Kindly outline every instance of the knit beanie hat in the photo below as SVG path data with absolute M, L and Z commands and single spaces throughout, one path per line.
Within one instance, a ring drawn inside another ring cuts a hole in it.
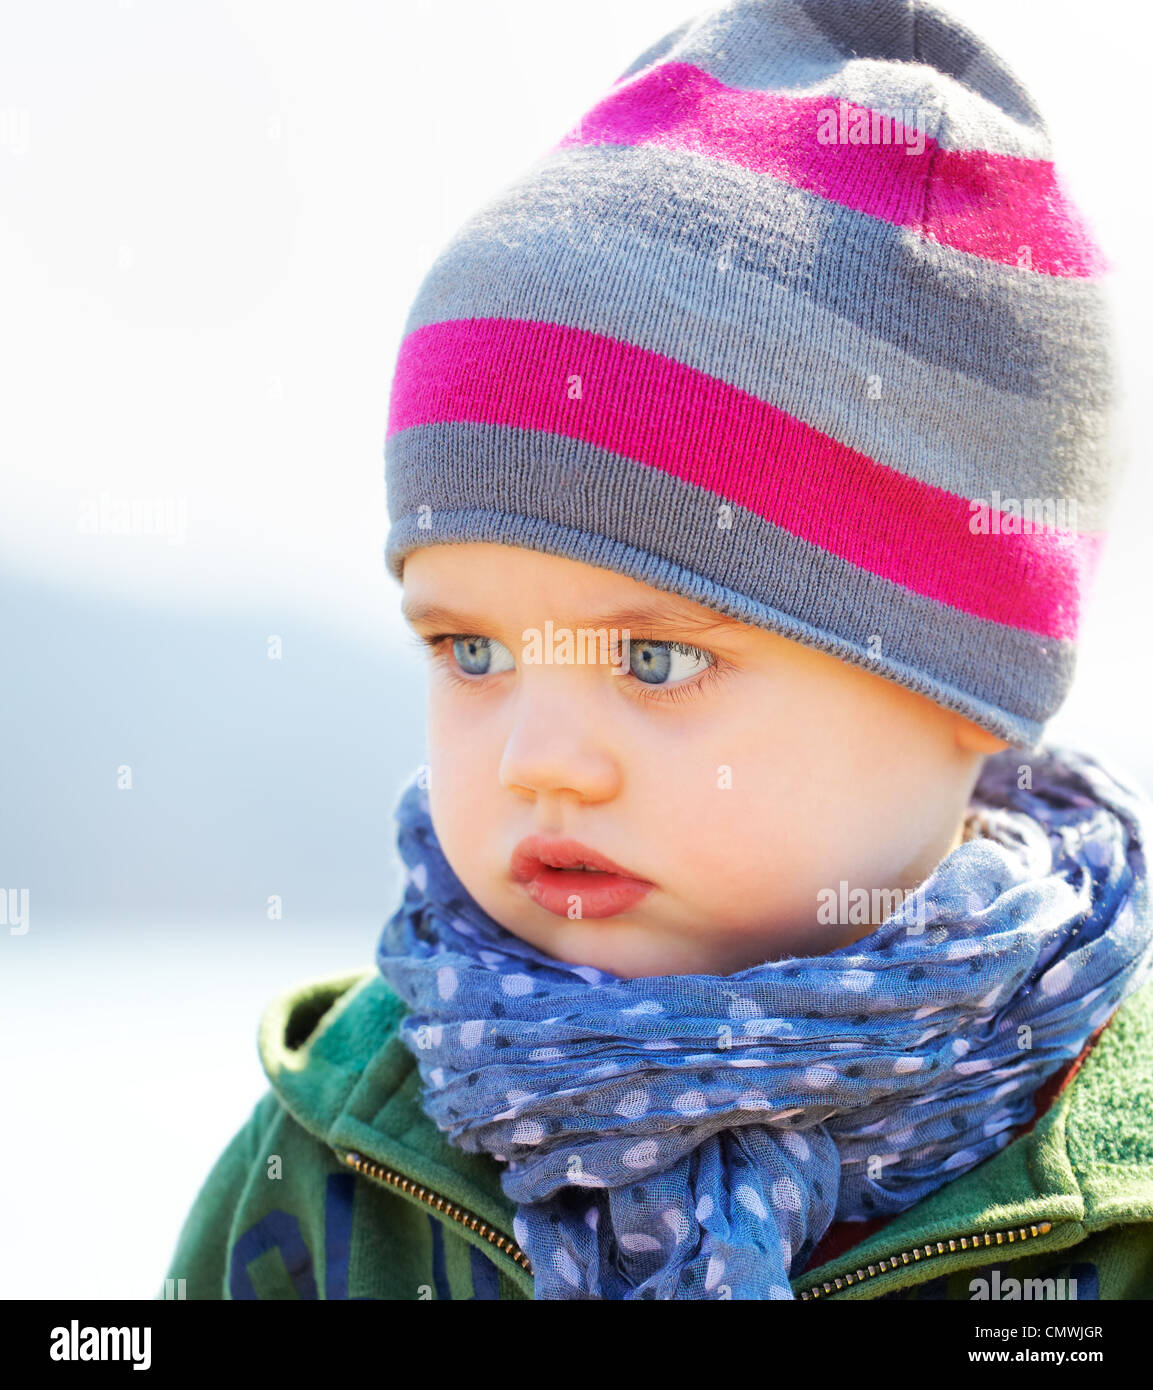
M 385 446 L 389 574 L 402 581 L 405 556 L 429 544 L 488 541 L 548 552 L 614 571 L 855 663 L 927 696 L 1020 747 L 1032 750 L 1072 682 L 1079 621 L 1115 477 L 1113 332 L 1101 280 L 1108 266 L 1052 165 L 1049 133 L 1029 93 L 983 41 L 927 0 L 737 0 L 680 26 L 639 56 L 561 142 L 468 221 L 431 266 L 406 321 L 393 381 Z

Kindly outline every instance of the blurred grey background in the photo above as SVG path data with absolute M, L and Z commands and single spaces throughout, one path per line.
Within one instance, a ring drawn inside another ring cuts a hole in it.
M 277 993 L 307 978 L 367 965 L 400 889 L 390 813 L 399 787 L 425 755 L 422 674 L 380 557 L 387 525 L 381 459 L 389 379 L 406 312 L 431 258 L 464 218 L 553 144 L 644 48 L 705 5 L 685 0 L 586 0 L 578 8 L 517 3 L 169 3 L 29 3 L 8 3 L 0 55 L 0 265 L 6 330 L 0 337 L 0 629 L 4 722 L 0 889 L 28 892 L 28 931 L 0 927 L 0 1032 L 7 1122 L 0 1201 L 0 1297 L 153 1297 L 199 1183 L 266 1087 L 254 1044 L 260 1014 Z M 1115 262 L 1118 335 L 1130 401 L 1150 398 L 1148 196 L 1140 138 L 1149 19 L 1120 0 L 1083 5 L 955 0 L 951 11 L 993 44 L 1032 89 L 1050 119 L 1062 172 Z M 1094 750 L 1153 790 L 1153 740 L 1149 734 L 1150 458 L 1131 405 L 1126 426 L 1132 456 L 1086 626 L 1076 690 L 1049 734 Z M 124 534 L 116 510 L 136 501 L 138 522 Z

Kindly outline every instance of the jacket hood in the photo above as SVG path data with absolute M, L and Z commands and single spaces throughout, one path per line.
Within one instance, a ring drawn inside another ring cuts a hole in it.
M 982 1247 L 1016 1239 L 1012 1232 L 1037 1226 L 1030 1249 L 1062 1249 L 1112 1225 L 1153 1220 L 1153 984 L 1146 985 L 1123 1004 L 1074 1061 L 1042 1088 L 1033 1124 L 997 1154 L 894 1218 L 872 1223 L 837 1223 L 807 1269 L 794 1275 L 792 1288 L 801 1296 L 853 1286 L 856 1271 L 907 1252 L 906 1265 L 932 1252 L 934 1272 L 987 1261 Z M 420 1107 L 421 1081 L 415 1060 L 397 1033 L 406 1006 L 374 967 L 365 967 L 294 986 L 273 999 L 260 1022 L 257 1048 L 272 1090 L 295 1120 L 345 1161 L 348 1153 L 368 1159 L 429 1194 L 443 1197 L 497 1230 L 512 1233 L 516 1208 L 500 1187 L 501 1165 L 486 1154 L 469 1154 L 450 1145 Z M 501 1262 L 531 1298 L 532 1275 L 511 1259 Z

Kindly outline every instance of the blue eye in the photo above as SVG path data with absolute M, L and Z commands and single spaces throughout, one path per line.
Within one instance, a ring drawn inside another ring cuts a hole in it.
M 697 697 L 732 668 L 728 662 L 700 648 L 676 641 L 630 637 L 628 666 L 622 671 L 624 641 L 614 642 L 612 676 L 634 675 L 637 685 L 626 682 L 632 694 L 651 701 L 680 702 Z M 464 689 L 482 693 L 488 686 L 485 677 L 517 669 L 511 650 L 496 639 L 474 634 L 443 633 L 429 636 L 417 634 L 410 640 L 428 653 L 448 681 Z M 453 659 L 448 658 L 448 646 L 452 645 Z
M 709 654 L 700 649 L 676 642 L 630 639 L 628 643 L 630 671 L 646 684 L 661 685 L 672 675 L 672 684 L 678 684 L 707 669 L 714 664 Z
M 481 636 L 459 636 L 453 638 L 452 644 L 454 657 L 463 671 L 470 675 L 480 676 L 514 668 L 515 663 L 512 655 L 504 645 L 494 639 Z M 500 652 L 508 658 L 507 664 L 500 665 Z M 493 664 L 494 654 L 498 664 Z

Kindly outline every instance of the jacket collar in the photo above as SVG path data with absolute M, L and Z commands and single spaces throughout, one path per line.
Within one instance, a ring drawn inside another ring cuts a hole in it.
M 806 1296 L 862 1286 L 861 1274 L 881 1264 L 885 1290 L 921 1280 L 918 1262 L 929 1247 L 934 1273 L 988 1262 L 987 1241 L 975 1237 L 1050 1225 L 1033 1239 L 1032 1250 L 1066 1248 L 1093 1232 L 1118 1223 L 1153 1220 L 1153 1169 L 1148 1151 L 1153 1125 L 1153 986 L 1138 990 L 1114 1015 L 1032 1127 L 995 1155 L 875 1230 L 844 1253 L 793 1277 L 793 1291 Z M 449 1144 L 420 1108 L 421 1079 L 415 1061 L 397 1033 L 406 1007 L 376 969 L 360 969 L 294 987 L 273 1000 L 261 1020 L 258 1044 L 262 1065 L 274 1091 L 297 1122 L 343 1157 L 349 1150 L 470 1212 L 511 1239 L 515 1209 L 500 1187 L 501 1166 L 487 1155 L 466 1153 Z M 533 1278 L 509 1257 L 500 1261 L 530 1298 Z
M 353 1152 L 478 1218 L 513 1243 L 514 1206 L 501 1190 L 499 1165 L 487 1155 L 463 1152 L 447 1142 L 420 1107 L 421 1081 L 415 1060 L 400 1038 L 397 1027 L 406 1007 L 374 968 L 319 979 L 286 991 L 271 1003 L 261 1021 L 258 1038 L 260 1058 L 271 1086 L 294 1119 L 342 1157 Z M 486 1252 L 529 1298 L 533 1297 L 533 1276 L 498 1246 L 481 1240 Z

